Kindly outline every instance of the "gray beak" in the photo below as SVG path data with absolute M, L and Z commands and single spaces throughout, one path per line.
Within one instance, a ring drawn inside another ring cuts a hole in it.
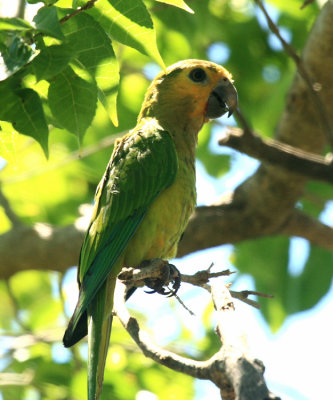
M 222 79 L 214 89 L 209 96 L 207 105 L 206 116 L 209 119 L 214 119 L 220 117 L 227 112 L 229 118 L 237 107 L 238 102 L 238 98 L 237 91 L 233 84 L 228 80 Z

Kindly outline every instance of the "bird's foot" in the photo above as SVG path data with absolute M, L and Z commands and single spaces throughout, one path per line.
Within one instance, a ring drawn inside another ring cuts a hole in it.
M 157 293 L 171 297 L 175 295 L 180 287 L 181 279 L 181 275 L 177 268 L 173 265 L 164 260 L 155 258 L 157 259 L 145 260 L 136 268 L 128 267 L 123 268 L 118 277 L 124 284 L 128 286 L 128 294 L 126 295 L 126 299 L 135 292 L 136 287 L 147 286 L 152 290 L 146 292 L 148 293 Z
M 159 278 L 146 278 L 144 281 L 146 286 L 153 290 L 147 291 L 145 293 L 158 293 L 170 297 L 175 296 L 180 287 L 181 281 L 181 275 L 179 271 L 173 264 L 169 264 L 166 260 L 157 259 L 148 262 L 150 263 L 157 262 L 161 272 Z M 144 268 L 143 262 L 140 266 L 142 265 Z

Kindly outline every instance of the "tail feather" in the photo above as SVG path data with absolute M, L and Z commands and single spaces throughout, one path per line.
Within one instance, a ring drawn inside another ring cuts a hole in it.
M 65 332 L 63 339 L 63 343 L 66 348 L 71 347 L 87 335 L 88 331 L 87 318 L 87 312 L 85 312 L 81 317 L 78 322 L 74 330 L 73 327 L 73 317 L 70 321 L 68 327 Z
M 95 297 L 88 310 L 90 322 L 89 323 L 88 348 L 88 400 L 96 400 L 101 396 L 103 382 L 105 365 L 110 339 L 112 324 L 112 318 L 113 297 L 115 282 L 115 278 L 111 278 L 106 281 Z

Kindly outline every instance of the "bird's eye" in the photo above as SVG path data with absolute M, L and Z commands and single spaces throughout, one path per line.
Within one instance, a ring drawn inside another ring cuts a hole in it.
M 196 68 L 192 70 L 189 75 L 190 79 L 195 82 L 203 82 L 206 78 L 206 72 L 201 68 Z

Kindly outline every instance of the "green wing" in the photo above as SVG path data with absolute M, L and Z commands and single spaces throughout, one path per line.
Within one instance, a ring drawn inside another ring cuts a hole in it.
M 93 215 L 81 249 L 78 278 L 80 286 L 79 300 L 65 335 L 64 339 L 71 337 L 79 321 L 86 311 L 89 305 L 104 282 L 142 220 L 149 206 L 159 193 L 173 183 L 177 172 L 178 164 L 175 146 L 169 133 L 161 129 L 154 120 L 150 120 L 136 128 L 117 143 L 105 173 L 96 191 Z

